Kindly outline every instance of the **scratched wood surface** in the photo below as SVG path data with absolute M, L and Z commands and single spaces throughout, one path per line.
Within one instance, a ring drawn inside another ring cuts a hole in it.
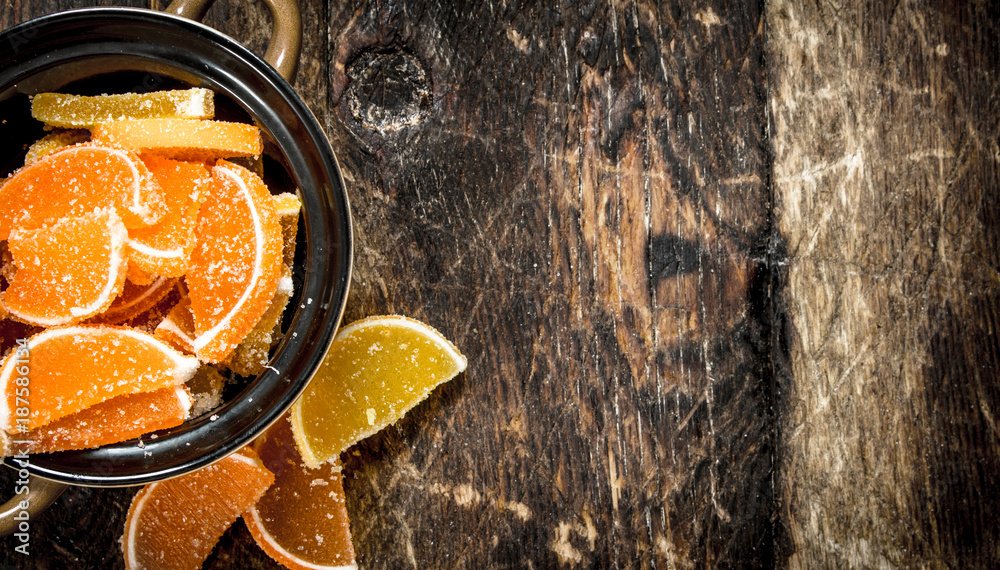
M 560 6 L 487 2 L 421 2 L 306 3 L 306 46 L 297 87 L 327 129 L 344 169 L 356 223 L 357 259 L 346 319 L 396 312 L 426 320 L 452 338 L 469 357 L 469 370 L 394 427 L 348 454 L 346 488 L 360 564 L 369 568 L 516 567 L 738 564 L 769 566 L 772 561 L 774 429 L 768 369 L 764 254 L 769 229 L 762 7 L 608 2 Z M 35 525 L 35 561 L 53 566 L 118 564 L 123 513 L 134 490 L 71 490 Z M 259 6 L 220 0 L 206 20 L 261 52 L 266 40 L 267 16 Z M 239 523 L 218 546 L 208 567 L 272 567 Z M 4 24 L 71 6 L 62 2 L 4 3 Z
M 1000 343 L 998 339 L 1000 204 L 998 134 L 998 71 L 1000 10 L 995 2 L 773 2 L 767 8 L 776 216 L 789 253 L 786 296 L 789 300 L 791 383 L 781 424 L 781 519 L 796 547 L 788 565 L 798 568 L 945 567 L 990 568 L 1000 565 L 1000 484 L 1000 436 L 995 419 L 1000 405 Z
M 991 477 L 1000 467 L 994 412 L 998 405 L 997 310 L 997 17 L 982 4 L 898 3 L 896 10 L 826 3 L 685 1 L 495 2 L 303 2 L 305 45 L 296 87 L 329 134 L 342 165 L 355 216 L 356 264 L 346 319 L 394 311 L 426 320 L 454 340 L 469 358 L 469 370 L 392 427 L 345 456 L 346 486 L 358 561 L 366 568 L 512 567 L 753 567 L 990 566 L 997 562 L 999 492 Z M 14 558 L 10 538 L 0 545 L 10 567 L 119 567 L 123 516 L 134 491 L 75 488 L 33 524 L 32 559 Z M 219 0 L 205 21 L 262 53 L 268 34 L 266 9 L 242 0 Z M 223 537 L 206 568 L 275 568 L 239 522 Z M 94 2 L 16 1 L 0 3 L 0 26 Z M 156 1 L 99 3 L 156 7 Z

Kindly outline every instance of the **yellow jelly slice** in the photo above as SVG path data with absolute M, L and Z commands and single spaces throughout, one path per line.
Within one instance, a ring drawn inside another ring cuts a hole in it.
M 39 93 L 32 98 L 32 116 L 50 126 L 68 128 L 89 128 L 100 123 L 126 119 L 161 118 L 194 119 L 211 119 L 214 115 L 214 103 L 212 90 L 200 88 L 144 93 L 131 93 L 95 96 L 83 96 L 55 93 Z
M 291 420 L 297 446 L 307 466 L 314 468 L 337 457 L 350 446 L 395 422 L 425 398 L 437 386 L 461 373 L 466 368 L 467 360 L 450 342 L 434 329 L 418 321 L 400 316 L 377 316 L 352 323 L 339 331 L 319 369 L 306 390 L 292 408 Z
M 283 265 L 289 269 L 293 266 L 299 215 L 301 208 L 301 202 L 295 194 L 283 193 L 274 196 L 275 211 L 278 216 L 283 238 Z
M 92 139 L 96 142 L 123 148 L 143 151 L 182 160 L 214 160 L 220 158 L 255 156 L 261 153 L 263 148 L 262 139 L 258 128 L 249 124 L 218 121 L 179 119 L 131 119 L 98 124 L 92 131 Z
M 49 133 L 31 145 L 28 150 L 25 157 L 25 165 L 30 164 L 63 148 L 77 144 L 89 141 L 90 135 L 89 131 L 78 129 L 72 129 L 70 130 L 60 130 Z

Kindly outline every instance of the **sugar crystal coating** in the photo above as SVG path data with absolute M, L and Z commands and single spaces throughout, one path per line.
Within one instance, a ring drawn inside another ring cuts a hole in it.
M 13 228 L 36 229 L 54 219 L 83 216 L 98 208 L 114 208 L 127 229 L 146 227 L 159 221 L 167 211 L 159 185 L 136 154 L 129 151 L 87 143 L 61 149 L 17 170 L 0 189 L 0 240 L 7 239 Z
M 132 439 L 154 431 L 179 425 L 187 418 L 193 402 L 191 395 L 184 386 L 163 388 L 143 393 L 121 395 L 96 404 L 18 436 L 18 440 L 30 442 L 19 447 L 29 453 L 40 453 L 91 448 Z
M 281 233 L 272 198 L 262 180 L 247 169 L 225 161 L 219 161 L 212 170 L 216 188 L 203 205 L 196 230 L 197 244 L 192 254 L 186 278 L 197 335 L 194 344 L 195 353 L 205 362 L 220 362 L 226 359 L 262 316 L 273 298 L 279 281 L 282 251 Z
M 40 326 L 64 325 L 84 320 L 101 312 L 111 304 L 121 291 L 125 280 L 126 263 L 124 250 L 127 232 L 113 209 L 97 210 L 85 216 L 57 220 L 52 225 L 32 230 L 16 230 L 11 233 L 8 243 L 15 271 L 11 278 L 9 286 L 0 296 L 0 300 L 7 311 L 20 320 Z
M 197 359 L 180 354 L 147 333 L 120 327 L 78 325 L 48 329 L 28 339 L 30 359 L 27 375 L 31 391 L 31 402 L 28 429 L 36 428 L 122 394 L 133 394 L 183 384 L 194 374 L 199 365 Z M 17 406 L 14 379 L 19 373 L 17 351 L 12 351 L 0 366 L 0 386 L 4 386 L 4 397 L 0 399 L 0 427 L 12 434 L 17 424 L 12 412 Z
M 69 128 L 90 128 L 100 123 L 124 119 L 161 118 L 194 119 L 211 119 L 214 115 L 214 96 L 211 90 L 200 88 L 183 90 L 161 91 L 146 93 L 131 93 L 93 96 L 84 96 L 56 93 L 41 93 L 32 97 L 32 116 L 50 126 Z
M 324 465 L 314 469 L 306 467 L 295 447 L 291 429 L 287 416 L 281 418 L 253 443 L 264 463 L 275 475 L 275 483 L 243 517 L 254 539 L 273 559 L 289 568 L 307 568 L 319 566 L 351 566 L 356 565 L 340 465 Z
M 180 160 L 212 160 L 223 158 L 257 156 L 263 151 L 263 144 L 258 127 L 242 123 L 183 119 L 126 119 L 96 125 L 92 131 L 93 142 L 162 155 Z
M 134 497 L 127 516 L 123 540 L 125 566 L 130 569 L 147 568 L 170 569 L 200 568 L 226 529 L 264 493 L 274 480 L 274 476 L 266 469 L 252 450 L 246 448 L 209 466 L 185 475 L 145 486 Z
M 167 211 L 161 220 L 153 226 L 131 230 L 129 234 L 128 246 L 130 262 L 139 270 L 152 275 L 175 277 L 183 275 L 186 271 L 190 255 L 195 245 L 194 231 L 200 207 L 211 191 L 212 181 L 207 168 L 201 163 L 184 162 L 156 156 L 144 156 L 143 160 L 162 189 Z

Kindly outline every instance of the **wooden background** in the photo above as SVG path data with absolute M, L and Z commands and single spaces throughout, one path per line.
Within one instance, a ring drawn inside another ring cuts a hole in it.
M 305 45 L 296 87 L 326 129 L 341 162 L 355 218 L 356 263 L 346 320 L 393 311 L 425 320 L 452 338 L 469 358 L 469 369 L 400 422 L 347 455 L 345 484 L 358 558 L 363 568 L 735 567 L 990 567 L 1000 564 L 1000 434 L 995 423 L 1000 404 L 998 126 L 998 10 L 988 2 L 722 1 L 446 2 L 423 0 L 344 2 L 303 0 Z M 31 560 L 15 555 L 10 537 L 0 547 L 10 568 L 118 567 L 124 514 L 134 491 L 73 488 L 33 524 Z M 205 21 L 262 53 L 270 19 L 258 3 L 219 0 Z M 275 568 L 238 522 L 213 552 L 208 568 Z M 95 2 L 5 0 L 0 6 L 0 26 Z M 157 7 L 157 2 L 121 0 L 104 4 Z

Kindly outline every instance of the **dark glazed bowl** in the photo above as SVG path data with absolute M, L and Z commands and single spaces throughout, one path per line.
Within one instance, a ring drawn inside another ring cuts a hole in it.
M 301 393 L 319 365 L 340 322 L 350 279 L 352 248 L 350 210 L 339 167 L 322 128 L 290 86 L 271 66 L 229 37 L 192 20 L 152 11 L 131 9 L 86 9 L 53 14 L 4 31 L 0 38 L 0 176 L 6 176 L 20 165 L 27 145 L 42 135 L 41 125 L 31 118 L 29 96 L 39 92 L 60 91 L 87 94 L 150 90 L 191 86 L 206 87 L 216 92 L 217 118 L 258 124 L 265 140 L 264 178 L 276 187 L 293 191 L 298 188 L 303 207 L 296 258 L 295 294 L 284 319 L 288 330 L 264 372 L 252 380 L 212 413 L 144 439 L 88 450 L 30 456 L 30 473 L 70 484 L 98 486 L 137 485 L 176 476 L 210 464 L 247 444 L 285 411 Z

